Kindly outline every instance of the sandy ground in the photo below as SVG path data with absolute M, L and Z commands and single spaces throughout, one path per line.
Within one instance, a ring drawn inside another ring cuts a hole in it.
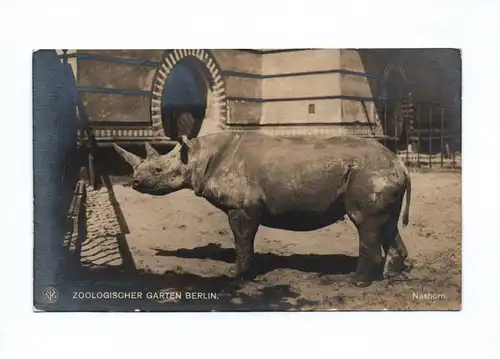
M 135 192 L 120 179 L 114 179 L 111 192 L 105 188 L 88 193 L 87 225 L 89 234 L 82 247 L 81 260 L 89 271 L 84 280 L 76 281 L 69 291 L 138 291 L 147 300 L 99 300 L 73 300 L 71 309 L 88 310 L 313 310 L 385 310 L 415 309 L 424 310 L 459 310 L 461 306 L 461 174 L 454 172 L 436 173 L 412 173 L 412 200 L 409 226 L 400 230 L 414 264 L 408 281 L 393 283 L 382 281 L 365 288 L 356 288 L 348 285 L 348 276 L 355 271 L 358 252 L 358 239 L 356 230 L 348 220 L 314 232 L 300 233 L 276 230 L 260 227 L 256 239 L 256 258 L 254 264 L 259 272 L 254 280 L 235 284 L 229 277 L 233 271 L 235 256 L 232 235 L 225 215 L 205 201 L 186 190 L 163 197 L 155 197 Z M 193 292 L 203 293 L 204 298 L 193 298 Z

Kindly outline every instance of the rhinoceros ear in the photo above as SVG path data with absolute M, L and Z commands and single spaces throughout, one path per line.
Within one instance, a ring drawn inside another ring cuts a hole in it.
M 146 150 L 147 154 L 147 159 L 151 159 L 159 156 L 159 153 L 153 148 L 149 142 L 146 142 L 145 145 Z
M 141 158 L 132 153 L 130 153 L 114 143 L 113 144 L 114 149 L 125 159 L 125 161 L 128 163 L 133 167 L 137 166 L 138 164 L 142 162 Z
M 182 135 L 180 139 L 181 148 L 180 153 L 181 157 L 181 161 L 185 164 L 189 163 L 188 162 L 188 153 L 190 148 L 192 148 L 192 142 L 188 139 L 186 135 Z
M 186 135 L 182 135 L 180 141 L 181 145 L 190 148 L 192 147 L 192 142 L 190 141 Z

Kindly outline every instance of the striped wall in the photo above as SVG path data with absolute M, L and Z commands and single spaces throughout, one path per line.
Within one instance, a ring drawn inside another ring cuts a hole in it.
M 419 103 L 433 103 L 449 107 L 456 106 L 456 99 L 460 97 L 460 76 L 461 60 L 458 52 L 450 49 L 406 50 L 310 49 L 289 49 L 276 51 L 256 50 L 243 50 L 255 56 L 261 56 L 261 73 L 259 77 L 253 73 L 227 73 L 226 84 L 237 83 L 230 78 L 237 77 L 249 79 L 239 84 L 246 83 L 249 89 L 245 91 L 228 84 L 227 91 L 230 107 L 230 125 L 254 124 L 265 125 L 284 125 L 295 126 L 300 133 L 303 124 L 313 125 L 318 123 L 347 125 L 358 123 L 374 126 L 380 131 L 381 121 L 374 100 L 382 95 L 384 82 L 393 81 L 394 76 L 399 77 L 401 96 L 411 91 L 413 100 Z M 315 110 L 313 114 L 309 110 L 312 105 Z M 261 85 L 260 98 L 257 84 Z M 455 112 L 452 116 L 456 117 L 460 115 Z M 252 57 L 253 64 L 257 61 Z M 361 126 L 359 131 L 364 131 Z
M 294 131 L 304 131 L 304 124 L 313 127 L 319 124 L 327 127 L 342 124 L 349 130 L 325 130 L 315 127 L 315 133 L 343 133 L 351 131 L 379 131 L 380 123 L 374 102 L 381 92 L 381 84 L 389 74 L 400 72 L 411 90 L 415 101 L 432 102 L 453 106 L 460 97 L 461 70 L 460 57 L 454 50 L 430 50 L 286 49 L 278 50 L 244 49 L 237 50 L 223 49 L 175 49 L 169 50 L 83 50 L 69 52 L 69 60 L 74 61 L 78 57 L 74 70 L 77 75 L 79 87 L 92 122 L 107 122 L 111 136 L 127 136 L 131 133 L 141 136 L 164 136 L 161 114 L 162 96 L 167 77 L 177 63 L 189 56 L 196 58 L 206 67 L 212 90 L 210 97 L 210 126 L 214 131 L 219 130 L 260 125 L 270 131 L 269 126 L 295 126 L 294 130 L 280 128 L 276 133 L 290 133 Z M 134 122 L 142 126 L 149 126 L 150 130 L 126 129 L 118 130 L 124 122 Z

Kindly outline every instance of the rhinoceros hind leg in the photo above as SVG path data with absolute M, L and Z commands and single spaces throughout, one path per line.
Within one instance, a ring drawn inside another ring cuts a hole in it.
M 358 287 L 365 287 L 371 284 L 373 280 L 377 280 L 382 279 L 383 267 L 383 260 L 381 251 L 380 236 L 380 218 L 375 217 L 364 220 L 361 224 L 357 225 L 359 236 L 359 252 L 358 263 L 356 273 L 351 277 L 350 283 Z
M 382 246 L 383 246 L 386 258 L 384 271 L 384 275 L 387 279 L 394 280 L 406 280 L 408 278 L 404 272 L 409 271 L 412 267 L 412 263 L 408 258 L 408 252 L 397 227 L 398 216 L 394 216 L 386 226 L 382 240 Z
M 250 270 L 254 252 L 254 240 L 259 224 L 259 218 L 257 214 L 251 211 L 242 209 L 243 210 L 232 210 L 228 212 L 229 223 L 234 236 L 236 255 L 236 269 L 234 277 L 239 278 L 252 278 L 253 276 Z

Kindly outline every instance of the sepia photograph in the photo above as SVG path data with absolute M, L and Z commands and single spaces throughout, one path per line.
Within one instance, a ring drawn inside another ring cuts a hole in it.
M 192 49 L 33 50 L 33 161 L 34 225 L 33 310 L 43 312 L 103 312 L 318 311 L 459 311 L 462 307 L 462 50 L 454 48 L 382 48 Z

